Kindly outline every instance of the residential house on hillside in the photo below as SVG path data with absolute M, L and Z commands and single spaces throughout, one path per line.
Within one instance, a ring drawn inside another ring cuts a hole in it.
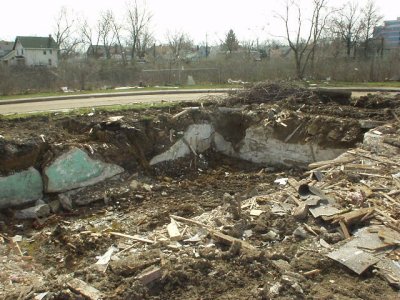
M 382 26 L 378 26 L 374 28 L 374 37 L 375 39 L 379 39 L 381 40 L 383 45 L 382 45 L 384 49 L 396 49 L 396 48 L 400 49 L 400 17 L 398 17 L 397 20 L 392 20 L 384 21 L 384 25 Z
M 58 46 L 55 41 L 51 36 L 47 37 L 17 36 L 16 38 L 11 52 L 0 58 L 3 63 L 9 65 L 23 65 L 31 67 L 32 66 L 37 66 L 58 67 Z

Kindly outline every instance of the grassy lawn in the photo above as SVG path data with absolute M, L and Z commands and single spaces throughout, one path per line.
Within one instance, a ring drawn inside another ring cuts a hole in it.
M 53 117 L 58 116 L 63 117 L 68 116 L 72 116 L 85 115 L 93 112 L 97 114 L 101 112 L 122 112 L 127 110 L 136 111 L 140 111 L 148 109 L 167 108 L 174 108 L 183 104 L 179 102 L 161 102 L 159 103 L 138 103 L 126 105 L 119 105 L 101 106 L 93 108 L 91 107 L 86 107 L 73 109 L 66 111 L 52 111 L 42 112 L 24 113 L 20 113 L 5 115 L 0 115 L 0 119 L 6 120 L 21 119 L 44 116 Z
M 36 93 L 28 94 L 30 93 L 4 96 L 0 96 L 0 101 L 3 100 L 31 98 L 47 97 L 58 96 L 79 95 L 86 94 L 109 93 L 111 94 L 116 93 L 142 91 L 174 90 L 197 89 L 205 89 L 232 88 L 236 88 L 240 86 L 229 84 L 217 84 L 213 85 L 212 84 L 208 85 L 204 85 L 182 86 L 162 86 L 150 87 L 138 88 L 116 89 L 107 89 L 89 90 L 66 93 L 61 91 L 57 92 L 48 92 Z

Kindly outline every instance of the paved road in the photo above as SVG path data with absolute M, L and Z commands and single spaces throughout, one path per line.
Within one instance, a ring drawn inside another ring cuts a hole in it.
M 211 92 L 207 93 L 170 94 L 160 95 L 139 95 L 119 96 L 115 96 L 96 98 L 90 97 L 82 99 L 69 99 L 20 103 L 0 104 L 0 114 L 27 113 L 49 111 L 64 111 L 76 108 L 105 106 L 116 105 L 123 105 L 137 103 L 155 103 L 165 101 L 170 102 L 197 101 L 210 96 L 220 95 L 224 95 L 224 93 L 214 93 Z

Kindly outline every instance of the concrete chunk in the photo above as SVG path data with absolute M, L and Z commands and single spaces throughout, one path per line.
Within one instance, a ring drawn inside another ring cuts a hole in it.
M 24 204 L 36 201 L 42 197 L 43 187 L 42 177 L 38 171 L 32 167 L 27 170 L 8 176 L 4 177 L 0 177 L 0 209 Z
M 112 164 L 105 163 L 101 161 L 90 158 L 86 152 L 78 148 L 74 148 L 60 156 L 44 169 L 44 173 L 47 179 L 45 186 L 45 192 L 62 192 L 86 186 L 92 185 L 114 176 L 123 172 L 124 170 L 122 167 Z
M 33 219 L 46 217 L 46 216 L 50 215 L 50 206 L 46 204 L 41 204 L 33 207 L 25 208 L 27 209 L 20 210 L 15 213 L 15 218 L 20 219 Z

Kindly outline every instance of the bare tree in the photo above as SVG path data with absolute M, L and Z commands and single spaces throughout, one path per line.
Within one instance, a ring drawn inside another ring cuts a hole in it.
M 95 27 L 94 28 L 90 26 L 87 20 L 83 20 L 83 22 L 80 27 L 81 27 L 81 33 L 84 44 L 88 47 L 87 54 L 93 57 L 99 57 L 105 54 L 105 58 L 110 59 L 111 57 L 111 49 L 115 42 L 116 33 L 114 29 L 113 24 L 114 19 L 112 11 L 109 10 L 101 12 L 101 13 Z
M 172 58 L 176 60 L 182 55 L 182 51 L 191 49 L 193 47 L 193 43 L 187 33 L 176 31 L 174 32 L 167 32 L 167 36 L 168 44 L 172 52 Z
M 364 8 L 362 8 L 361 13 L 362 30 L 361 35 L 364 45 L 364 56 L 367 57 L 370 50 L 371 44 L 371 40 L 373 36 L 373 31 L 374 29 L 382 19 L 382 15 L 379 14 L 379 10 L 376 6 L 375 2 L 373 0 L 369 0 Z
M 140 57 L 144 57 L 148 49 L 154 44 L 154 40 L 153 35 L 148 31 L 150 30 L 145 30 L 142 34 L 139 39 L 137 50 L 139 58 Z
M 77 47 L 82 41 L 79 37 L 73 35 L 76 29 L 77 21 L 72 15 L 72 12 L 67 9 L 66 7 L 62 7 L 57 16 L 55 22 L 54 37 L 57 44 L 59 48 L 59 53 L 62 58 L 70 56 L 71 54 L 75 52 Z
M 333 19 L 333 31 L 344 41 L 346 49 L 346 53 L 347 57 L 351 57 L 351 51 L 353 48 L 353 56 L 356 57 L 356 47 L 360 40 L 360 36 L 363 28 L 363 24 L 361 21 L 361 16 L 359 8 L 357 2 L 348 2 L 343 9 L 339 11 L 337 16 Z
M 123 25 L 116 19 L 114 14 L 112 12 L 110 21 L 111 23 L 111 27 L 115 37 L 119 50 L 123 64 L 126 65 L 127 63 L 127 58 L 124 46 L 122 41 L 123 37 Z
M 141 38 L 148 32 L 148 28 L 150 24 L 152 18 L 152 14 L 148 10 L 144 3 L 141 7 L 138 3 L 137 0 L 133 0 L 127 4 L 127 23 L 129 35 L 129 42 L 131 49 L 131 59 L 133 63 L 135 57 L 136 57 Z
M 107 11 L 101 13 L 100 18 L 98 22 L 98 26 L 100 39 L 103 45 L 107 60 L 111 58 L 111 49 L 115 41 L 115 36 L 116 34 L 113 27 L 113 21 L 114 19 L 113 14 L 111 10 L 107 10 Z
M 285 7 L 285 15 L 278 15 L 284 23 L 286 31 L 286 38 L 289 45 L 294 54 L 296 69 L 296 74 L 297 78 L 302 79 L 304 75 L 311 56 L 315 55 L 315 49 L 323 31 L 325 30 L 327 22 L 328 14 L 323 15 L 323 11 L 326 7 L 327 0 L 313 0 L 313 5 L 312 16 L 308 25 L 304 25 L 305 18 L 302 13 L 302 10 L 299 4 L 293 0 L 287 0 Z M 292 32 L 290 23 L 291 15 L 291 9 L 292 7 L 296 8 L 296 29 Z
M 85 18 L 80 26 L 80 29 L 83 43 L 88 47 L 87 50 L 87 54 L 90 56 L 94 57 L 98 56 L 98 50 L 100 39 L 99 31 L 98 28 L 94 29 L 91 27 L 86 19 Z
M 314 75 L 315 67 L 315 57 L 317 50 L 319 40 L 320 42 L 321 37 L 327 26 L 329 19 L 331 15 L 335 10 L 331 8 L 327 12 L 327 6 L 328 0 L 313 0 L 313 6 L 314 8 L 312 24 L 313 26 L 313 32 L 311 50 L 310 48 L 311 54 L 311 71 Z

